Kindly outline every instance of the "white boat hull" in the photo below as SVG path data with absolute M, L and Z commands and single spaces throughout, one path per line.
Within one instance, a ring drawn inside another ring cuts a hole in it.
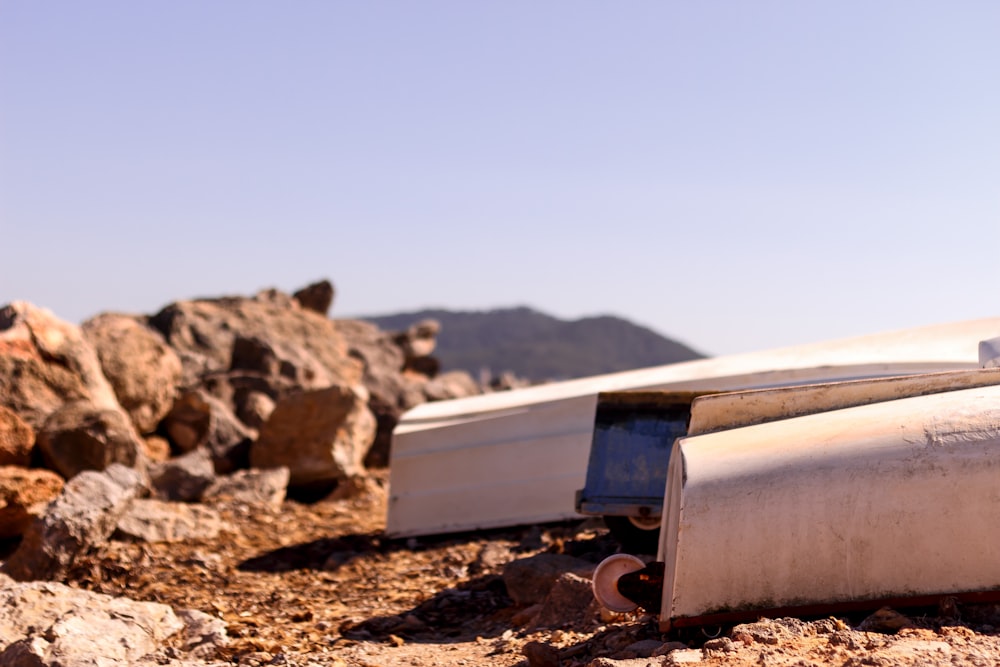
M 843 606 L 873 606 L 879 601 L 929 601 L 948 595 L 984 595 L 1000 590 L 1000 536 L 995 529 L 1000 517 L 1000 386 L 987 386 L 864 405 L 690 437 L 676 440 L 670 460 L 658 559 L 665 563 L 660 625 L 662 629 L 768 615 L 811 612 Z
M 394 431 L 390 463 L 390 494 L 386 531 L 390 538 L 455 532 L 575 518 L 575 494 L 584 485 L 598 392 L 638 389 L 667 389 L 680 391 L 729 390 L 833 380 L 979 368 L 979 342 L 1000 333 L 1000 317 L 689 362 L 548 384 L 512 391 L 420 405 L 405 414 Z

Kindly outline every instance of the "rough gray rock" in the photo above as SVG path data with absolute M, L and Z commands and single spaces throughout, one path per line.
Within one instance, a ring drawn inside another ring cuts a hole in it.
M 133 500 L 127 511 L 118 522 L 114 536 L 119 539 L 127 539 L 152 543 L 159 542 L 175 542 L 190 539 L 214 539 L 226 526 L 217 512 L 211 508 L 199 505 L 140 498 Z
M 104 470 L 114 462 L 130 467 L 143 468 L 146 463 L 144 444 L 131 422 L 120 408 L 110 409 L 101 408 L 84 400 L 63 404 L 52 413 L 38 432 L 37 445 L 45 460 L 47 466 L 69 479 L 86 470 Z
M 235 501 L 253 505 L 260 505 L 278 509 L 285 499 L 290 476 L 288 467 L 280 467 L 263 470 L 253 469 L 237 471 L 231 475 L 220 477 L 204 492 L 203 501 Z
M 228 641 L 224 626 L 216 619 L 209 620 L 199 612 L 176 613 L 166 605 L 112 597 L 48 582 L 16 583 L 0 577 L 0 665 L 59 665 L 65 667 L 165 664 L 155 657 L 168 647 L 168 640 L 178 637 L 186 654 L 178 655 L 182 659 L 211 658 Z
M 34 521 L 26 532 L 18 548 L 4 565 L 3 572 L 18 580 L 56 580 L 62 578 L 78 556 L 109 538 L 130 504 L 144 489 L 144 480 L 138 472 L 114 463 L 104 472 L 84 471 L 68 482 L 60 495 L 48 505 L 44 515 Z
M 289 381 L 297 387 L 309 389 L 326 387 L 336 382 L 336 376 L 303 348 L 295 344 L 280 340 L 268 339 L 260 335 L 253 336 L 237 335 L 233 341 L 232 356 L 229 370 L 250 372 L 266 378 L 279 378 Z
M 121 406 L 125 409 L 136 428 L 142 434 L 152 433 L 171 407 L 177 387 L 181 379 L 181 362 L 176 352 L 168 346 L 160 333 L 147 325 L 144 317 L 110 313 L 104 313 L 84 322 L 81 328 L 84 335 L 95 349 L 104 374 L 109 381 Z
M 167 500 L 191 502 L 200 500 L 205 491 L 217 479 L 211 455 L 206 448 L 199 447 L 181 456 L 172 458 L 160 463 L 150 465 L 149 470 L 150 483 L 156 496 Z

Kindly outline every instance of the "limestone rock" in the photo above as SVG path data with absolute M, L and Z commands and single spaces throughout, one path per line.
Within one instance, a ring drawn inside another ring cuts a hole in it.
M 337 376 L 321 364 L 319 360 L 303 347 L 295 343 L 266 337 L 262 335 L 251 336 L 238 334 L 233 341 L 232 354 L 229 371 L 251 371 L 265 378 L 279 378 L 289 381 L 297 388 L 322 388 L 336 382 Z
M 163 499 L 175 501 L 191 502 L 200 500 L 206 489 L 215 481 L 216 475 L 211 456 L 206 448 L 197 448 L 184 455 L 170 459 L 161 463 L 154 464 L 149 467 L 149 475 L 150 483 L 155 495 Z
M 0 465 L 29 466 L 31 458 L 31 452 L 35 442 L 35 431 L 13 411 L 6 407 L 0 405 Z
M 87 400 L 99 408 L 113 409 L 120 408 L 111 385 L 103 374 L 97 354 L 77 326 L 58 319 L 49 311 L 19 300 L 0 309 L 0 404 L 10 408 L 37 431 L 51 413 L 66 402 Z
M 139 432 L 145 434 L 153 432 L 158 423 L 171 407 L 176 389 L 181 379 L 181 362 L 176 352 L 168 346 L 160 333 L 146 324 L 144 318 L 120 314 L 106 313 L 83 322 L 82 332 L 95 349 L 104 374 L 111 384 L 119 402 L 126 411 Z
M 293 365 L 304 358 L 324 369 L 334 382 L 352 384 L 360 380 L 360 365 L 348 356 L 346 343 L 331 320 L 316 312 L 301 307 L 298 301 L 271 289 L 252 297 L 227 297 L 177 302 L 166 307 L 150 319 L 150 324 L 164 335 L 165 339 L 180 355 L 183 368 L 183 384 L 188 387 L 196 387 L 205 374 L 226 370 L 232 367 L 234 343 L 238 337 L 261 340 L 270 346 L 279 356 L 294 349 L 295 359 L 284 359 Z
M 290 486 L 307 486 L 319 483 L 336 482 L 363 472 L 363 460 L 375 436 L 375 419 L 368 407 L 365 392 L 361 389 L 337 385 L 326 389 L 302 392 L 279 401 L 269 419 L 262 428 L 258 440 L 251 445 L 250 460 L 252 467 L 259 468 L 287 467 L 290 472 Z
M 51 582 L 0 583 L 0 665 L 60 665 L 71 667 L 87 665 L 116 666 L 164 663 L 151 657 L 177 643 L 185 653 L 175 657 L 193 659 L 211 656 L 228 641 L 224 625 L 217 619 L 207 620 L 198 612 L 175 612 L 167 605 L 112 597 Z
M 337 320 L 337 326 L 347 340 L 350 354 L 361 361 L 363 368 L 362 382 L 370 394 L 369 406 L 376 418 L 376 436 L 364 463 L 369 467 L 384 467 L 388 465 L 392 433 L 403 412 L 428 400 L 423 390 L 427 378 L 403 373 L 406 356 L 392 334 L 381 330 L 372 323 L 355 320 Z
M 217 511 L 200 505 L 164 501 L 153 499 L 140 498 L 134 500 L 119 521 L 114 536 L 119 539 L 127 539 L 152 543 L 159 542 L 175 542 L 190 539 L 214 539 L 225 526 Z
M 182 452 L 189 452 L 199 448 L 205 448 L 210 452 L 217 472 L 224 474 L 233 470 L 247 467 L 247 453 L 254 434 L 240 422 L 226 403 L 202 390 L 193 390 L 181 395 L 163 421 L 164 430 L 175 447 Z
M 253 469 L 238 471 L 230 475 L 218 477 L 203 495 L 203 501 L 234 501 L 246 503 L 250 505 L 260 505 L 278 509 L 285 499 L 290 476 L 288 467 L 280 467 L 263 470 Z

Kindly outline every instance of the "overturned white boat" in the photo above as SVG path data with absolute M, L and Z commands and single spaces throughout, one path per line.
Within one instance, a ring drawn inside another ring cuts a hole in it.
M 873 609 L 884 604 L 919 606 L 936 604 L 945 596 L 979 601 L 1000 599 L 1000 563 L 995 556 L 1000 540 L 992 528 L 1000 518 L 1000 368 L 986 370 L 717 395 L 694 401 L 690 436 L 676 440 L 671 453 L 657 561 L 651 564 L 621 553 L 600 564 L 594 578 L 595 595 L 608 608 L 623 612 L 638 605 L 660 613 L 660 628 L 726 623 L 763 616 L 823 614 L 854 609 Z
M 677 438 L 837 409 L 901 398 L 986 385 L 997 383 L 996 374 L 979 370 L 960 370 L 925 374 L 882 377 L 822 384 L 803 384 L 801 379 L 780 386 L 748 391 L 649 391 L 602 392 L 598 397 L 585 486 L 577 494 L 577 509 L 582 514 L 603 516 L 607 525 L 625 551 L 637 554 L 656 554 L 659 546 L 661 512 L 671 450 Z M 818 373 L 828 373 L 827 369 L 818 369 Z
M 1000 333 L 1000 317 L 892 332 L 745 354 L 725 356 L 549 384 L 512 391 L 420 405 L 405 414 L 394 431 L 390 464 L 390 492 L 386 533 L 392 537 L 424 535 L 576 518 L 575 495 L 584 485 L 598 392 L 640 389 L 669 389 L 679 391 L 721 391 L 835 380 L 877 377 L 979 367 L 978 344 Z

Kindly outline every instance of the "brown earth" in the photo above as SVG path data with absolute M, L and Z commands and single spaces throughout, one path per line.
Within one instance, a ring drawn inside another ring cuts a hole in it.
M 616 548 L 604 529 L 593 520 L 417 540 L 390 541 L 383 536 L 387 476 L 374 476 L 362 492 L 349 500 L 333 496 L 311 503 L 286 500 L 279 510 L 232 505 L 219 508 L 233 528 L 213 541 L 149 544 L 112 541 L 80 562 L 71 575 L 69 584 L 97 591 L 207 612 L 227 621 L 231 642 L 217 660 L 240 665 L 309 665 L 414 666 L 529 665 L 551 667 L 582 666 L 644 654 L 629 646 L 655 646 L 680 641 L 653 653 L 679 649 L 662 657 L 618 665 L 632 667 L 648 664 L 757 665 L 835 665 L 1000 664 L 1000 640 L 992 627 L 1000 624 L 995 609 L 965 609 L 965 621 L 954 608 L 944 615 L 893 616 L 880 633 L 855 630 L 862 619 L 830 618 L 808 623 L 791 618 L 717 630 L 718 639 L 700 631 L 672 637 L 660 633 L 652 615 L 608 615 L 584 626 L 542 630 L 529 630 L 522 609 L 512 604 L 500 575 L 505 561 L 548 551 L 573 555 L 596 562 Z

